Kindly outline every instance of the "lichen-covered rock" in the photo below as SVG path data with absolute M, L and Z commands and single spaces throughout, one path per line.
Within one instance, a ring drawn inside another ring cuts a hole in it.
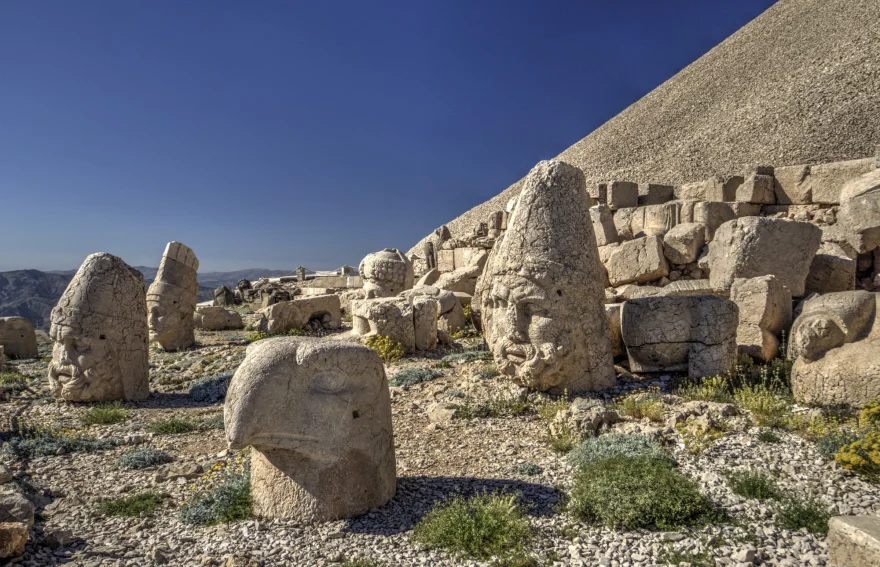
M 10 357 L 19 358 L 32 358 L 37 356 L 38 352 L 38 348 L 36 334 L 32 324 L 28 320 L 23 317 L 12 316 L 14 317 L 0 317 L 0 346 L 4 347 L 5 354 Z
M 248 347 L 246 357 L 231 380 L 224 409 L 225 430 L 229 445 L 236 450 L 252 445 L 251 486 L 254 514 L 259 517 L 288 519 L 303 523 L 328 521 L 356 516 L 383 505 L 395 495 L 396 471 L 389 391 L 383 365 L 375 351 L 362 345 L 305 338 L 282 337 L 260 341 Z
M 206 306 L 204 307 L 199 307 L 193 316 L 194 324 L 196 328 L 209 331 L 230 330 L 244 329 L 244 324 L 241 316 L 238 312 L 227 310 L 222 307 L 216 306 Z
M 654 280 L 669 274 L 669 267 L 664 253 L 663 240 L 656 236 L 648 236 L 622 243 L 610 256 L 607 264 L 609 281 L 612 286 L 618 286 L 630 283 L 639 283 Z
M 364 288 L 367 299 L 385 297 L 393 297 L 401 292 L 412 288 L 414 283 L 414 269 L 411 261 L 398 249 L 388 248 L 381 251 L 369 254 L 360 262 L 359 273 L 364 281 Z
M 790 293 L 775 276 L 769 275 L 759 277 L 735 280 L 730 291 L 730 299 L 737 305 L 739 312 L 739 322 L 737 330 L 737 342 L 740 354 L 745 354 L 768 362 L 779 354 L 780 334 L 791 325 L 792 317 L 792 301 Z
M 735 363 L 737 354 L 736 335 L 738 320 L 738 310 L 733 302 L 725 298 L 709 296 L 691 296 L 687 297 L 650 297 L 626 301 L 623 305 L 621 317 L 622 337 L 628 353 L 631 372 L 686 371 L 691 379 L 728 373 Z
M 863 291 L 850 291 L 826 294 L 807 300 L 792 327 L 789 348 L 790 356 L 796 359 L 792 368 L 792 390 L 797 401 L 812 404 L 844 404 L 860 406 L 880 395 L 880 359 L 877 355 L 880 350 L 880 327 L 877 323 L 880 294 Z
M 119 258 L 105 253 L 98 253 L 88 256 L 69 284 L 52 313 L 50 334 L 54 342 L 52 360 L 49 366 L 49 382 L 54 395 L 66 401 L 142 400 L 149 394 L 147 314 L 143 275 Z
M 880 246 L 880 168 L 872 172 L 852 180 L 842 188 L 840 199 L 841 204 L 838 216 L 838 222 L 849 243 L 860 253 L 868 252 Z
M 532 169 L 510 217 L 507 231 L 495 245 L 477 287 L 483 331 L 501 373 L 520 385 L 541 390 L 561 391 L 567 389 L 572 392 L 603 389 L 613 385 L 615 380 L 607 320 L 604 310 L 604 278 L 589 211 L 589 202 L 583 172 L 561 161 L 543 161 Z
M 729 290 L 736 278 L 749 278 L 774 274 L 795 298 L 804 295 L 806 280 L 812 260 L 820 246 L 822 231 L 813 224 L 783 219 L 756 217 L 744 217 L 726 222 L 720 226 L 709 246 L 708 260 L 711 285 L 718 290 Z
M 198 298 L 198 282 L 197 278 L 198 260 L 190 248 L 178 242 L 173 241 L 168 243 L 162 257 L 156 277 L 146 293 L 150 341 L 157 343 L 169 352 L 191 347 L 195 342 L 193 316 Z

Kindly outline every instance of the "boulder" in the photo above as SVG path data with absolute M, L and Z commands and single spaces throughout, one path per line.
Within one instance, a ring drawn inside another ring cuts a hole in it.
M 4 347 L 5 354 L 11 358 L 35 358 L 38 354 L 38 345 L 35 331 L 31 322 L 23 317 L 14 316 L 10 317 L 0 317 L 0 346 Z
M 363 339 L 376 335 L 386 336 L 402 345 L 406 354 L 415 351 L 415 330 L 413 314 L 413 304 L 411 299 L 402 297 L 392 297 L 358 300 L 352 301 L 353 329 L 355 334 Z
M 29 530 L 26 524 L 19 522 L 0 522 L 0 558 L 11 558 L 21 556 L 24 552 L 25 546 L 28 540 Z
M 626 347 L 632 372 L 662 372 L 687 371 L 690 378 L 698 379 L 703 377 L 726 374 L 734 365 L 737 357 L 736 334 L 738 322 L 738 311 L 736 305 L 729 299 L 711 296 L 689 296 L 685 297 L 650 297 L 626 301 L 623 305 L 621 316 L 622 337 Z
M 251 445 L 251 490 L 254 516 L 270 519 L 276 518 L 303 523 L 323 522 L 357 516 L 386 503 L 395 495 L 396 471 L 389 391 L 383 365 L 375 351 L 359 344 L 295 337 L 280 337 L 260 341 L 249 346 L 244 360 L 231 379 L 224 409 L 225 434 L 230 448 L 239 450 Z
M 812 190 L 810 172 L 811 169 L 809 165 L 796 165 L 787 167 L 775 168 L 774 193 L 779 204 L 811 204 Z
M 241 316 L 238 312 L 227 310 L 222 307 L 216 306 L 207 306 L 203 307 L 199 307 L 193 316 L 195 328 L 209 331 L 230 330 L 236 330 L 243 329 L 244 325 Z
M 708 263 L 712 287 L 721 290 L 729 290 L 736 278 L 749 278 L 773 274 L 790 290 L 793 297 L 804 296 L 806 279 L 814 256 L 820 245 L 822 231 L 813 224 L 783 219 L 756 217 L 745 217 L 726 222 L 720 226 L 713 241 L 709 244 Z
M 225 307 L 234 306 L 235 304 L 235 296 L 233 290 L 224 285 L 213 290 L 212 294 L 215 306 Z
M 744 279 L 735 279 L 730 291 L 730 299 L 738 306 L 739 320 L 736 336 L 739 352 L 764 361 L 770 361 L 779 354 L 780 334 L 792 324 L 792 299 L 789 290 L 773 275 Z
M 33 525 L 35 517 L 35 507 L 28 499 L 21 494 L 13 492 L 0 493 L 0 522 L 19 522 L 23 523 L 28 527 Z
M 303 329 L 312 320 L 319 320 L 324 328 L 337 329 L 341 324 L 341 304 L 338 294 L 329 294 L 298 298 L 288 301 L 282 301 L 259 311 L 261 315 L 266 322 L 265 329 L 269 334 L 278 334 L 285 333 L 293 329 Z
M 860 516 L 838 516 L 829 519 L 827 539 L 829 564 L 833 567 L 880 567 L 880 518 L 873 515 L 864 515 Z
M 855 290 L 857 261 L 850 257 L 841 245 L 831 242 L 823 242 L 811 263 L 807 279 L 805 283 L 805 295 L 816 293 L 822 294 L 833 292 Z
M 416 350 L 424 351 L 436 349 L 438 339 L 438 319 L 440 307 L 440 303 L 435 299 L 425 296 L 418 296 L 413 298 L 414 342 Z
M 622 243 L 611 255 L 607 263 L 609 283 L 614 287 L 629 283 L 639 283 L 654 280 L 669 274 L 669 268 L 664 252 L 662 239 L 655 236 L 649 236 Z
M 699 223 L 685 223 L 674 226 L 664 237 L 663 243 L 665 256 L 672 264 L 688 264 L 696 261 L 705 243 L 706 225 Z

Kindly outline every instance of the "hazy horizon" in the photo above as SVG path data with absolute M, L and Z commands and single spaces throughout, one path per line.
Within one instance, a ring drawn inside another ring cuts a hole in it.
M 286 270 L 301 265 L 321 271 L 358 263 L 365 254 L 391 246 L 406 250 L 430 231 L 505 189 L 539 161 L 558 154 L 691 63 L 774 3 L 770 0 L 746 0 L 606 3 L 578 2 L 531 3 L 516 1 L 417 3 L 399 1 L 314 3 L 267 2 L 254 5 L 220 1 L 125 3 L 94 0 L 79 2 L 10 0 L 0 11 L 0 51 L 15 56 L 0 59 L 0 192 L 4 215 L 0 228 L 0 269 L 74 270 L 88 254 L 105 250 L 133 265 L 157 266 L 167 241 L 178 240 L 193 248 L 204 272 L 242 270 L 242 266 Z

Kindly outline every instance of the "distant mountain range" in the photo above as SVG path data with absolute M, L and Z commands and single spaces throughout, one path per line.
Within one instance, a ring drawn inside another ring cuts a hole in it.
M 50 313 L 77 270 L 57 271 L 17 270 L 0 273 L 0 316 L 22 316 L 31 321 L 36 328 L 48 330 Z M 211 272 L 199 273 L 199 301 L 211 300 L 212 290 L 223 285 L 234 287 L 241 279 L 256 280 L 262 277 L 277 277 L 291 273 L 290 271 L 262 269 L 257 268 L 230 272 Z M 144 275 L 147 286 L 155 279 L 158 268 L 136 266 Z

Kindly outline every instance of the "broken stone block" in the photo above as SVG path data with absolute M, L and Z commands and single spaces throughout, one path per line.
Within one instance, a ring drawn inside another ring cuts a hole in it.
M 598 247 L 618 242 L 618 233 L 613 221 L 611 210 L 605 205 L 599 205 L 590 208 L 590 216 Z
M 260 311 L 261 316 L 266 320 L 265 331 L 271 334 L 279 334 L 286 333 L 293 329 L 303 329 L 313 320 L 320 322 L 322 327 L 329 329 L 337 329 L 341 323 L 341 304 L 338 294 L 329 294 L 298 298 L 288 301 L 283 301 L 270 306 Z
M 652 183 L 643 183 L 638 185 L 638 206 L 656 205 L 666 203 L 674 198 L 674 187 L 669 185 L 664 185 Z
M 23 554 L 25 546 L 28 540 L 28 526 L 20 522 L 0 522 L 0 558 L 10 558 L 17 557 Z
M 737 341 L 739 352 L 764 361 L 770 361 L 779 354 L 780 334 L 790 326 L 792 319 L 792 301 L 790 293 L 775 276 L 769 275 L 745 279 L 735 279 L 730 291 L 730 299 L 737 305 L 739 312 L 739 323 L 737 329 Z
M 28 527 L 33 525 L 35 517 L 35 507 L 30 501 L 21 494 L 13 492 L 0 494 L 0 522 L 19 522 L 23 523 Z
M 600 204 L 607 205 L 607 191 L 608 183 L 596 183 L 598 184 L 591 185 L 587 187 L 587 191 L 594 204 Z M 508 212 L 512 212 L 511 208 Z
M 839 245 L 832 242 L 823 242 L 815 256 L 811 264 L 808 276 L 805 285 L 805 294 L 817 293 L 821 294 L 834 292 L 854 290 L 856 282 L 856 270 L 857 262 L 848 256 L 844 249 Z
M 829 520 L 827 539 L 829 564 L 833 567 L 880 567 L 880 517 L 872 515 L 840 516 L 833 517 Z
M 869 252 L 880 246 L 880 168 L 845 184 L 841 191 L 841 204 L 838 216 L 838 224 L 850 245 L 859 253 Z
M 685 200 L 702 201 L 706 200 L 706 183 L 702 181 L 683 184 L 674 188 L 674 197 L 679 200 Z
M 810 165 L 795 165 L 785 167 L 775 168 L 774 177 L 774 191 L 776 198 L 778 204 L 808 204 L 812 203 L 812 189 L 810 173 L 811 169 Z
M 664 252 L 662 239 L 654 236 L 640 238 L 621 244 L 611 255 L 608 261 L 608 276 L 611 285 L 615 287 L 625 284 L 651 281 L 668 275 L 669 269 Z
M 796 359 L 792 369 L 792 387 L 796 402 L 823 405 L 846 404 L 858 407 L 880 395 L 880 360 L 876 355 L 880 346 L 880 326 L 876 323 L 880 294 L 863 291 L 847 291 L 816 296 L 803 303 L 801 312 L 792 327 L 789 350 L 791 357 Z
M 708 262 L 712 286 L 719 290 L 729 290 L 735 278 L 749 278 L 771 274 L 779 278 L 780 282 L 791 291 L 793 297 L 804 296 L 806 279 L 814 256 L 820 245 L 822 231 L 813 224 L 783 219 L 756 217 L 745 217 L 726 222 L 719 227 L 713 240 L 709 245 Z
M 213 290 L 212 294 L 214 303 L 215 306 L 226 307 L 235 305 L 235 295 L 232 289 L 225 285 L 223 285 Z
M 244 329 L 244 325 L 240 314 L 234 311 L 228 310 L 218 306 L 206 306 L 197 308 L 193 316 L 195 328 L 211 331 Z
M 706 224 L 701 223 L 684 223 L 674 227 L 664 235 L 664 254 L 669 261 L 674 264 L 688 264 L 696 261 L 705 243 Z
M 394 496 L 396 489 L 396 471 L 389 389 L 383 365 L 376 352 L 360 344 L 299 337 L 279 337 L 256 342 L 248 347 L 245 358 L 231 379 L 224 409 L 225 434 L 230 448 L 238 450 L 251 446 L 251 491 L 254 515 L 258 517 L 287 519 L 300 523 L 322 522 L 357 516 L 384 504 Z M 391 297 L 363 301 L 384 302 Z
M 442 274 L 433 285 L 438 288 L 454 292 L 461 292 L 473 295 L 478 280 L 482 272 L 482 268 L 477 265 L 472 265 L 453 270 Z
M 454 256 L 454 250 L 450 249 L 441 249 L 436 252 L 437 260 L 437 270 L 442 273 L 446 272 L 450 272 L 455 269 Z
M 776 204 L 775 189 L 775 178 L 771 175 L 765 175 L 753 173 L 746 177 L 742 184 L 737 188 L 735 196 L 735 201 L 759 204 Z
M 733 302 L 725 298 L 709 296 L 693 296 L 689 297 L 650 297 L 626 301 L 623 305 L 621 316 L 622 337 L 628 353 L 631 372 L 687 371 L 690 378 L 695 379 L 727 373 L 734 365 L 737 357 L 736 336 L 738 320 L 738 309 Z
M 626 351 L 623 343 L 621 331 L 621 315 L 622 303 L 615 303 L 613 304 L 605 304 L 605 311 L 609 326 L 609 333 L 612 349 L 612 355 L 615 357 L 621 356 Z
M 352 300 L 352 306 L 353 326 L 354 334 L 364 339 L 376 335 L 382 335 L 402 344 L 405 353 L 412 353 L 415 349 L 415 332 L 412 300 L 404 297 L 393 297 L 358 300 Z
M 440 306 L 440 302 L 430 297 L 422 296 L 413 297 L 414 337 L 416 350 L 426 351 L 435 349 L 437 345 L 438 321 Z
M 844 186 L 849 182 L 876 169 L 874 158 L 863 159 L 814 165 L 810 167 L 811 189 L 811 203 L 834 204 L 841 203 L 841 193 Z
M 618 240 L 628 240 L 645 236 L 661 236 L 680 222 L 679 216 L 680 202 L 670 202 L 659 205 L 652 205 L 641 207 L 620 209 L 614 212 L 613 221 L 618 233 Z
M 6 355 L 12 358 L 35 358 L 38 354 L 38 348 L 35 330 L 29 320 L 23 317 L 13 316 L 11 317 L 0 317 L 0 346 L 3 346 Z
M 638 197 L 639 195 L 638 184 L 626 181 L 612 181 L 607 184 L 607 204 L 611 210 L 616 210 L 621 208 L 638 207 Z

